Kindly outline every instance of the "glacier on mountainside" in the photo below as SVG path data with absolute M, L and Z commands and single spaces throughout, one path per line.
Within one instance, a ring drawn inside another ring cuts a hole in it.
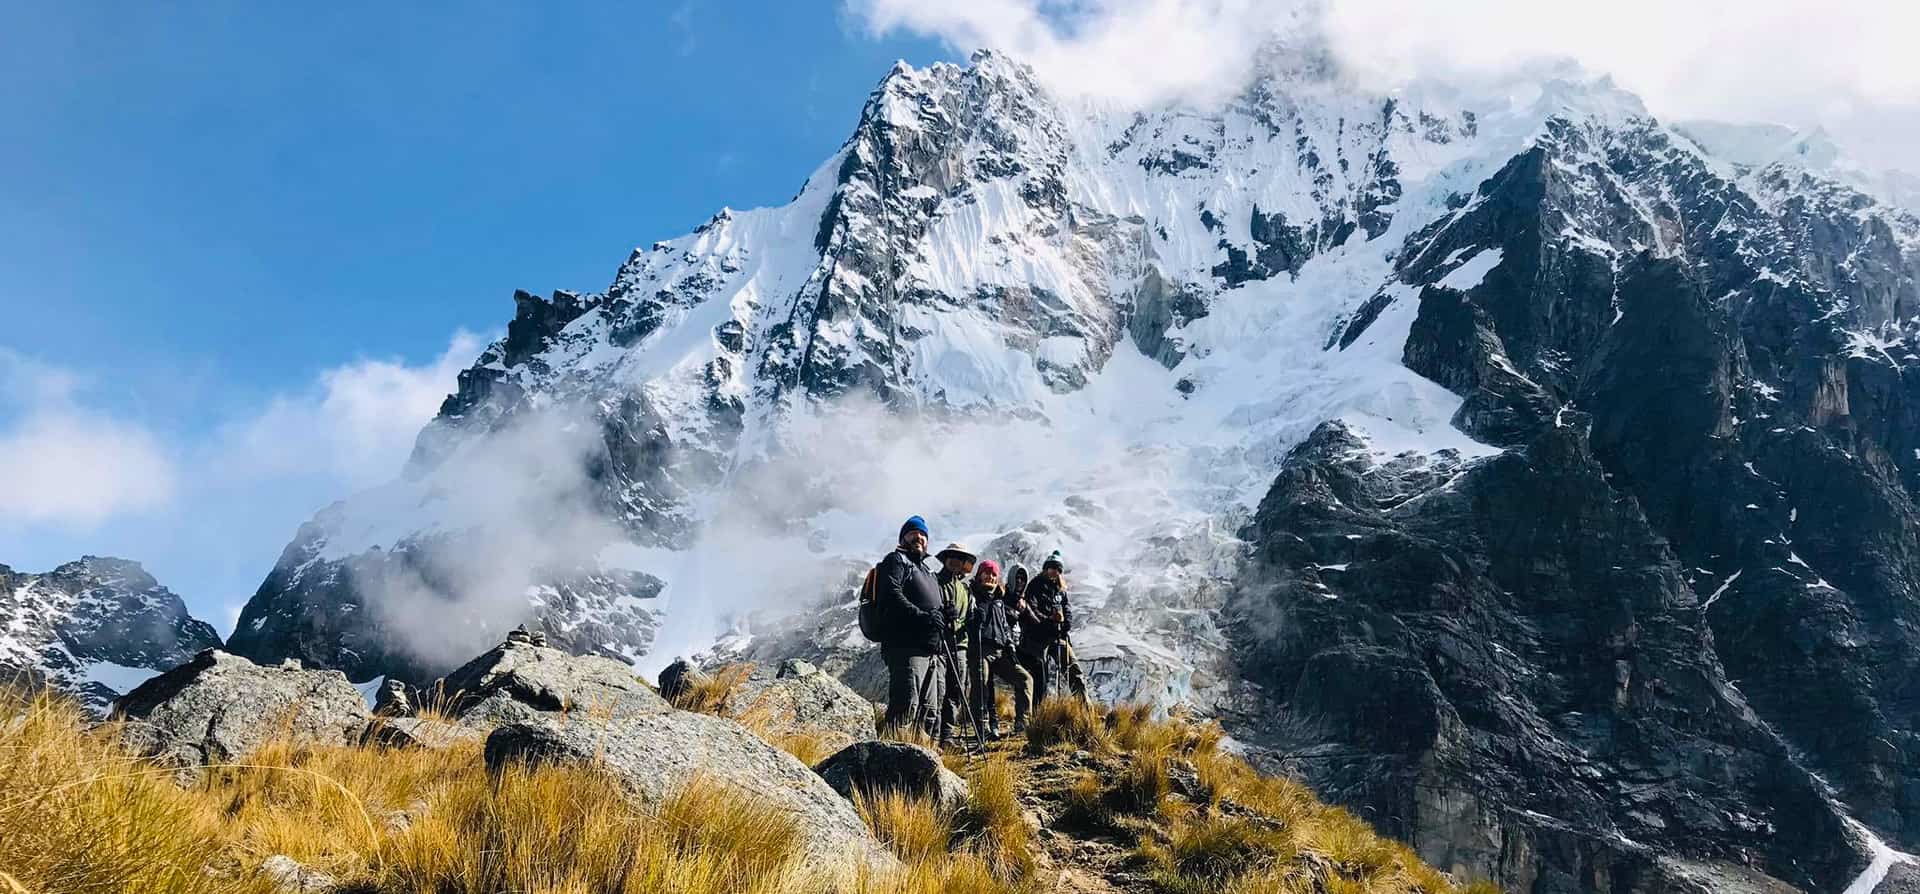
M 235 646 L 271 658 L 312 609 L 297 596 L 321 590 L 401 629 L 450 611 L 460 623 L 298 656 L 369 677 L 428 637 L 475 639 L 537 613 L 572 645 L 652 666 L 740 631 L 750 613 L 812 604 L 886 549 L 898 519 L 916 512 L 934 521 L 936 539 L 998 544 L 1020 561 L 1059 547 L 1073 559 L 1075 589 L 1100 642 L 1142 639 L 1161 596 L 1178 604 L 1231 576 L 1236 525 L 1259 499 L 1284 453 L 1323 420 L 1343 419 L 1381 452 L 1493 452 L 1451 426 L 1461 398 L 1401 362 L 1421 285 L 1468 289 L 1502 260 L 1497 247 L 1436 259 L 1420 251 L 1472 208 L 1474 187 L 1561 122 L 1596 134 L 1658 128 L 1635 98 L 1604 79 L 1554 78 L 1469 95 L 1436 83 L 1378 96 L 1346 85 L 1323 56 L 1273 51 L 1250 87 L 1222 107 L 1134 110 L 1052 95 L 1018 62 L 983 52 L 969 65 L 895 66 L 869 100 L 854 135 L 783 207 L 722 211 L 688 235 L 635 250 L 604 294 L 523 295 L 507 336 L 487 349 L 422 437 L 406 477 L 326 510 L 302 532 L 243 616 Z M 636 574 L 646 592 L 576 585 L 560 600 L 538 598 L 554 577 Z M 1120 684 L 1103 695 L 1191 701 L 1185 684 L 1138 692 Z M 1197 659 L 1186 630 L 1139 653 Z M 1614 255 L 1594 222 L 1569 221 L 1567 234 Z M 1334 344 L 1357 315 L 1378 313 L 1351 343 Z M 1674 250 L 1649 216 L 1643 248 Z M 1170 564 L 1164 544 L 1185 542 L 1188 554 Z M 646 637 L 609 635 L 640 624 Z

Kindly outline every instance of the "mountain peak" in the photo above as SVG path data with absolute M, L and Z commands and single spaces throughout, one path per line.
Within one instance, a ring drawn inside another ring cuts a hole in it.
M 88 555 L 43 574 L 20 574 L 0 565 L 0 669 L 29 671 L 35 678 L 76 697 L 95 711 L 102 711 L 109 701 L 151 675 L 171 668 L 199 651 L 221 645 L 213 627 L 191 617 L 180 597 L 158 583 L 137 561 Z

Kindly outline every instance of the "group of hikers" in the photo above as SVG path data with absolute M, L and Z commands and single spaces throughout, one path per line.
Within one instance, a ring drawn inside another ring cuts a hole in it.
M 1037 577 L 1015 564 L 1003 579 L 1001 566 L 954 542 L 932 556 L 940 565 L 932 573 L 922 564 L 929 555 L 929 528 L 921 516 L 912 516 L 900 527 L 897 546 L 869 573 L 859 598 L 859 627 L 868 638 L 879 643 L 888 675 L 888 701 L 884 722 L 891 728 L 913 725 L 945 746 L 956 737 L 958 723 L 967 722 L 980 739 L 998 739 L 1000 732 L 993 689 L 996 680 L 1010 687 L 1014 712 L 1013 734 L 1023 733 L 1032 707 L 1064 687 L 1074 697 L 1085 698 L 1085 688 L 1068 639 L 1073 623 L 1062 557 L 1057 550 L 1046 558 Z

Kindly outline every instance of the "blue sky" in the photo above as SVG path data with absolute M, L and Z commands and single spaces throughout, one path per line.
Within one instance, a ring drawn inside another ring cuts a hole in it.
M 297 526 L 326 502 L 393 472 L 395 436 L 425 419 L 386 419 L 395 398 L 416 412 L 439 391 L 419 392 L 469 361 L 478 343 L 455 334 L 496 332 L 511 315 L 511 290 L 601 289 L 632 247 L 683 233 L 720 208 L 782 203 L 850 132 L 863 98 L 898 57 L 920 64 L 954 55 L 929 41 L 871 38 L 832 2 L 741 2 L 606 4 L 16 4 L 0 17 L 0 116 L 9 132 L 0 149 L 0 449 L 60 451 L 62 480 L 10 481 L 16 497 L 0 515 L 0 563 L 38 571 L 86 552 L 135 557 L 220 627 L 263 577 Z M 376 430 L 342 434 L 319 427 L 358 423 Z

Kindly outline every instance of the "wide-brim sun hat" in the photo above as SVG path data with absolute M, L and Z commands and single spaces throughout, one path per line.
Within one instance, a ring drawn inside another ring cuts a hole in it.
M 935 558 L 944 561 L 951 556 L 956 556 L 971 561 L 977 561 L 977 554 L 960 543 L 955 542 L 948 545 L 935 554 Z

